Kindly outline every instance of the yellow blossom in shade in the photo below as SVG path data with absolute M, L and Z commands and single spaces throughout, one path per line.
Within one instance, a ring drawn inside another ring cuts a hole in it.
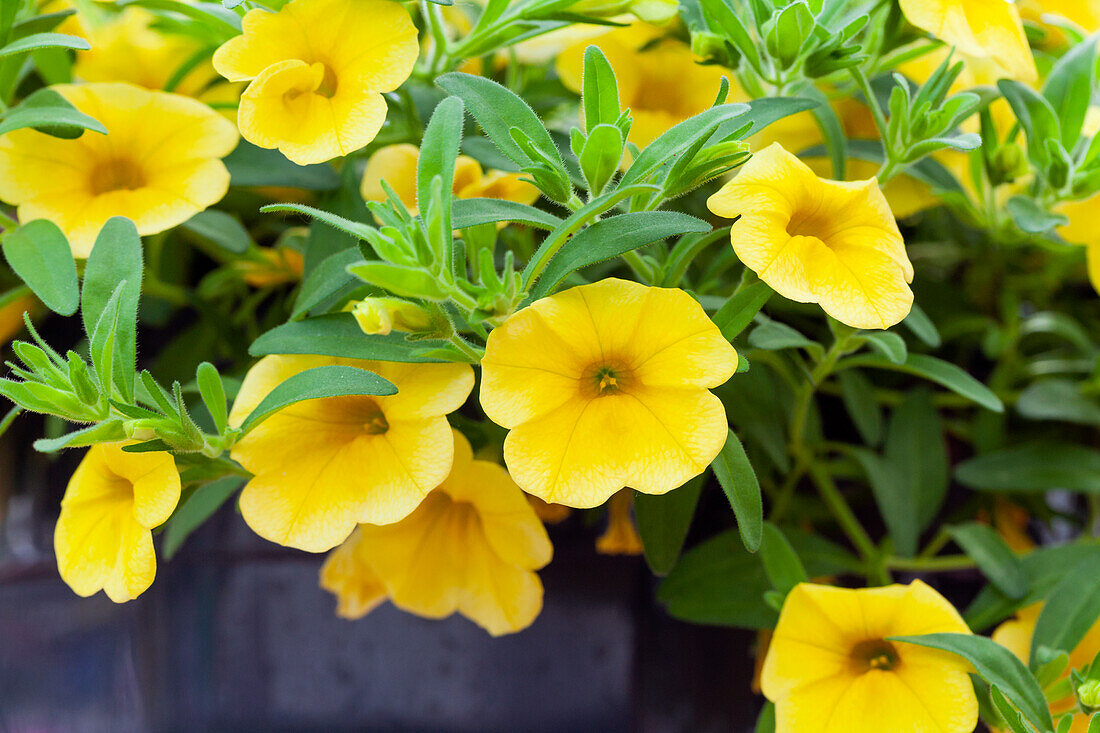
M 32 318 L 41 308 L 38 300 L 30 293 L 16 298 L 0 307 L 0 345 L 6 344 L 25 329 L 24 313 L 28 313 Z
M 525 629 L 541 611 L 543 590 L 536 571 L 551 561 L 552 547 L 541 522 L 507 472 L 495 463 L 474 459 L 467 439 L 455 431 L 453 467 L 449 475 L 406 519 L 387 525 L 362 524 L 345 543 L 329 554 L 321 573 L 321 586 L 338 595 L 338 614 L 348 617 L 360 617 L 386 598 L 405 611 L 431 618 L 443 618 L 457 611 L 496 636 Z
M 1025 665 L 1029 663 L 1031 644 L 1035 629 L 1043 604 L 1036 603 L 1019 610 L 1015 617 L 1004 622 L 995 629 L 992 635 L 992 639 L 1006 648 L 1019 658 Z M 1096 621 L 1069 655 L 1069 664 L 1063 678 L 1068 677 L 1070 668 L 1081 670 L 1089 665 L 1100 651 L 1100 621 Z M 1050 703 L 1051 714 L 1056 717 L 1076 709 L 1076 701 L 1071 693 L 1063 698 Z M 1077 715 L 1070 729 L 1070 733 L 1087 733 L 1089 720 L 1087 715 Z
M 419 149 L 412 144 L 396 144 L 381 148 L 372 154 L 368 162 L 361 184 L 361 194 L 367 201 L 386 201 L 386 193 L 382 186 L 384 180 L 411 213 L 418 213 L 416 181 Z M 461 199 L 484 198 L 508 200 L 530 205 L 539 198 L 540 192 L 533 184 L 523 179 L 522 174 L 497 171 L 484 172 L 477 160 L 461 154 L 456 161 L 452 190 L 454 196 Z
M 1087 199 L 1063 203 L 1056 207 L 1055 212 L 1067 216 L 1070 221 L 1056 230 L 1068 242 L 1084 245 L 1086 249 L 1087 272 L 1090 281 L 1096 291 L 1100 294 L 1100 237 L 1095 224 L 1097 206 L 1100 202 L 1100 194 Z
M 403 5 L 392 0 L 293 0 L 274 13 L 259 8 L 249 11 L 242 20 L 243 33 L 220 46 L 213 58 L 216 70 L 231 81 L 250 81 L 239 103 L 238 125 L 246 140 L 264 148 L 277 148 L 288 158 L 298 164 L 318 163 L 353 152 L 372 141 L 386 119 L 387 106 L 382 93 L 396 89 L 409 77 L 418 55 L 417 31 Z
M 301 252 L 292 247 L 260 247 L 257 251 L 258 256 L 257 260 L 236 260 L 233 264 L 245 282 L 254 287 L 270 287 L 301 280 L 304 270 L 304 258 Z
M 754 155 L 731 181 L 708 199 L 708 206 L 714 214 L 728 218 L 741 217 L 731 226 L 731 243 L 740 260 L 778 293 L 794 301 L 818 303 L 829 315 L 855 328 L 885 329 L 901 321 L 910 311 L 914 297 L 908 285 L 914 274 L 892 212 L 875 179 L 844 183 L 818 178 L 808 166 L 775 144 Z
M 95 118 L 109 130 L 107 136 L 88 131 L 76 139 L 60 139 L 27 128 L 0 135 L 0 199 L 17 206 L 20 220 L 50 219 L 64 231 L 76 257 L 87 257 L 103 224 L 114 215 L 132 219 L 141 235 L 153 234 L 178 225 L 223 198 L 229 186 L 229 173 L 220 159 L 233 150 L 239 138 L 232 124 L 200 102 L 183 96 L 146 90 L 127 83 L 96 83 L 52 87 L 81 111 Z
M 68 484 L 54 536 L 55 553 L 61 577 L 79 596 L 89 596 L 102 589 L 112 601 L 119 603 L 134 599 L 150 586 L 155 576 L 156 562 L 151 530 L 164 523 L 172 514 L 180 498 L 181 482 L 173 457 L 167 452 L 128 453 L 122 450 L 124 443 L 97 444 L 89 449 Z
M 886 640 L 890 637 L 946 632 L 969 633 L 968 627 L 949 602 L 919 579 L 907 586 L 900 585 L 854 590 L 804 583 L 795 586 L 786 599 L 767 652 L 761 679 L 764 695 L 776 704 L 776 733 L 882 733 L 887 732 L 972 733 L 978 721 L 978 705 L 965 660 L 942 651 Z
M 900 0 L 901 9 L 909 22 L 956 48 L 970 71 L 985 84 L 1004 78 L 1014 79 L 1027 83 L 1037 81 L 1038 74 L 1019 13 L 1014 3 L 1003 0 Z
M 659 39 L 661 31 L 651 26 L 637 23 L 576 44 L 564 50 L 556 59 L 556 68 L 564 86 L 580 94 L 583 81 L 583 60 L 585 49 L 590 45 L 596 45 L 602 50 L 616 73 L 622 107 L 631 109 L 632 124 L 628 139 L 642 149 L 669 128 L 711 107 L 720 88 L 721 78 L 731 76 L 728 71 L 716 66 L 706 66 L 696 63 L 690 47 L 681 41 L 670 38 Z
M 543 298 L 512 315 L 489 335 L 482 364 L 481 403 L 487 417 L 509 430 L 503 453 L 511 475 L 524 490 L 547 501 L 579 508 L 597 507 L 626 485 L 646 494 L 665 494 L 704 470 L 723 447 L 729 430 L 721 401 L 708 390 L 729 380 L 736 368 L 737 354 L 695 300 L 682 290 L 650 287 L 617 279 L 608 279 Z
M 633 501 L 631 489 L 622 489 L 610 498 L 607 504 L 608 512 L 608 524 L 606 530 L 596 541 L 596 548 L 599 553 L 611 555 L 638 555 L 643 553 L 644 549 L 641 539 L 638 534 L 632 514 Z
M 319 356 L 267 356 L 253 366 L 245 377 L 229 418 L 237 426 L 274 388 L 293 375 L 313 367 L 334 364 L 362 367 L 383 377 L 398 387 L 398 393 L 390 396 L 347 396 L 309 400 L 291 405 L 263 421 L 235 444 L 230 455 L 254 475 L 240 495 L 240 509 L 245 520 L 258 535 L 277 543 L 313 552 L 328 550 L 345 540 L 359 522 L 390 523 L 406 517 L 450 472 L 453 446 L 446 415 L 461 406 L 474 386 L 473 370 L 467 364 L 413 364 L 342 359 Z
M 566 506 L 558 504 L 548 503 L 537 497 L 528 495 L 528 500 L 539 519 L 547 524 L 556 524 L 562 522 L 571 515 L 572 509 Z

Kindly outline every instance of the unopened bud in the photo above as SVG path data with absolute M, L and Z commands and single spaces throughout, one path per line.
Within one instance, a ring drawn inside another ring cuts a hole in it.
M 350 304 L 349 309 L 363 332 L 369 335 L 386 335 L 395 330 L 405 332 L 414 332 L 430 330 L 432 326 L 432 318 L 428 310 L 416 304 L 396 298 L 377 297 L 366 299 Z

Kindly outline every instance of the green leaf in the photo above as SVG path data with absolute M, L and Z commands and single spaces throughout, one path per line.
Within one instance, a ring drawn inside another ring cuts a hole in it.
M 216 367 L 208 362 L 202 362 L 197 369 L 196 376 L 196 382 L 201 396 L 219 434 L 224 434 L 228 425 L 227 402 L 223 383 Z
M 1033 420 L 1061 421 L 1087 425 L 1100 425 L 1100 404 L 1095 400 L 1083 394 L 1079 385 L 1069 380 L 1057 378 L 1053 378 L 1032 383 L 1020 393 L 1015 406 L 1020 415 Z
M 910 643 L 942 650 L 955 654 L 969 661 L 985 681 L 999 688 L 1030 722 L 1042 731 L 1053 730 L 1053 724 L 1047 704 L 1041 689 L 1026 667 L 1006 648 L 987 638 L 970 634 L 938 633 L 920 636 L 896 637 L 889 640 Z
M 36 451 L 50 453 L 66 448 L 82 447 L 104 442 L 113 442 L 123 440 L 127 437 L 123 427 L 124 421 L 118 418 L 113 418 L 107 421 L 91 425 L 82 429 L 67 433 L 55 438 L 41 438 L 34 441 L 33 446 Z
M 215 209 L 208 209 L 195 215 L 181 225 L 186 230 L 197 236 L 204 241 L 215 245 L 237 255 L 246 252 L 253 243 L 252 237 L 237 218 L 225 212 Z
M 852 448 L 851 453 L 866 473 L 880 514 L 894 543 L 897 554 L 903 557 L 911 557 L 916 553 L 920 530 L 917 514 L 913 510 L 914 495 L 911 490 L 911 486 L 897 464 L 869 450 L 861 448 Z
M 401 297 L 420 298 L 436 301 L 445 301 L 448 296 L 440 287 L 439 278 L 428 270 L 418 267 L 409 267 L 381 261 L 362 261 L 348 266 L 348 272 L 369 284 L 386 290 Z
M 596 45 L 590 45 L 585 49 L 583 67 L 583 88 L 582 99 L 586 129 L 590 134 L 596 126 L 603 124 L 614 124 L 618 118 L 621 110 L 617 82 L 614 71 L 602 51 Z
M 451 236 L 451 194 L 456 160 L 461 139 L 465 112 L 462 100 L 457 97 L 448 97 L 437 105 L 425 130 L 418 158 L 416 184 L 418 209 L 426 222 L 438 219 L 439 232 L 449 240 Z M 432 197 L 432 180 L 438 177 L 442 181 L 441 211 L 434 211 L 434 201 Z
M 864 442 L 871 446 L 877 446 L 882 440 L 883 423 L 882 412 L 875 398 L 873 385 L 860 371 L 853 369 L 840 372 L 838 376 L 842 400 L 856 428 Z
M 928 346 L 932 348 L 937 348 L 942 344 L 942 339 L 935 325 L 920 307 L 914 304 L 908 316 L 903 320 L 903 324 L 909 328 L 912 333 Z
M 183 15 L 196 21 L 220 39 L 219 44 L 232 37 L 241 34 L 241 18 L 233 12 L 225 9 L 219 5 L 210 2 L 194 3 L 189 0 L 131 0 L 126 4 L 157 10 L 166 10 Z
M 17 228 L 0 236 L 4 256 L 11 268 L 46 306 L 60 315 L 67 316 L 74 314 L 79 306 L 79 292 L 75 262 L 68 242 L 63 232 L 51 220 L 39 219 L 22 224 Z
M 261 207 L 260 211 L 264 213 L 278 212 L 297 213 L 306 215 L 349 235 L 357 239 L 366 241 L 371 227 L 365 224 L 353 221 L 339 215 L 309 206 L 298 204 L 286 203 L 284 204 L 272 204 Z
M 732 342 L 753 320 L 774 293 L 770 287 L 762 281 L 757 279 L 740 287 L 720 309 L 716 312 L 712 320 L 722 333 L 723 337 Z
M 664 576 L 672 569 L 679 557 L 695 512 L 704 482 L 701 475 L 690 480 L 680 488 L 662 495 L 649 495 L 635 492 L 633 505 L 636 525 L 643 544 L 646 560 L 654 574 Z
M 724 447 L 711 465 L 718 480 L 734 512 L 743 543 L 750 552 L 755 552 L 760 546 L 762 539 L 763 512 L 760 486 L 755 473 L 740 441 L 731 429 Z
M 658 137 L 639 153 L 618 184 L 619 188 L 643 181 L 649 175 L 691 148 L 702 136 L 708 136 L 723 123 L 729 120 L 739 118 L 750 110 L 747 104 L 726 104 L 710 108 L 672 127 Z
M 990 581 L 1007 596 L 1016 599 L 1024 598 L 1028 590 L 1028 580 L 1018 557 L 1007 545 L 997 532 L 987 525 L 973 522 L 960 525 L 950 526 L 947 529 L 952 538 L 977 565 Z
M 537 299 L 549 293 L 570 273 L 581 268 L 616 256 L 670 236 L 691 232 L 707 232 L 712 228 L 707 222 L 679 212 L 654 211 L 621 214 L 598 221 L 577 233 L 566 242 L 550 261 L 532 290 L 531 297 Z
M 943 422 L 932 401 L 931 394 L 925 389 L 917 389 L 909 394 L 893 411 L 886 432 L 885 455 L 898 469 L 900 483 L 918 532 L 929 524 L 940 510 L 949 488 L 950 472 Z
M 1032 197 L 1017 195 L 1007 201 L 1006 208 L 1018 227 L 1025 232 L 1032 233 L 1043 233 L 1069 223 L 1069 219 L 1064 215 L 1051 212 L 1042 207 Z
M 612 124 L 601 124 L 592 128 L 579 157 L 579 165 L 593 195 L 598 195 L 612 178 L 618 169 L 623 153 L 624 138 L 620 129 Z
M 97 321 L 89 334 L 89 354 L 103 393 L 109 397 L 113 392 L 112 387 L 114 380 L 116 345 L 122 297 L 126 284 L 125 280 L 118 284 L 108 300 Z
M 910 353 L 903 364 L 896 364 L 884 357 L 872 355 L 852 357 L 844 360 L 838 365 L 838 369 L 854 367 L 871 367 L 903 372 L 924 378 L 941 385 L 962 396 L 994 412 L 1004 412 L 1003 403 L 991 390 L 954 364 L 927 355 Z
M 1025 444 L 980 455 L 963 462 L 956 467 L 955 476 L 958 481 L 972 488 L 987 491 L 1042 492 L 1059 489 L 1087 493 L 1100 493 L 1100 451 L 1082 446 L 1068 443 L 1044 443 Z
M 811 99 L 791 97 L 779 97 L 775 98 L 759 98 L 748 103 L 748 111 L 719 125 L 708 142 L 712 144 L 736 135 L 740 140 L 749 138 L 781 119 L 816 107 L 820 103 Z M 743 131 L 746 125 L 752 125 L 747 131 Z
M 1038 618 L 1032 639 L 1030 655 L 1031 665 L 1035 669 L 1039 656 L 1038 651 L 1042 646 L 1072 653 L 1100 616 L 1100 585 L 1097 581 L 1100 576 L 1100 554 L 1092 554 L 1075 565 L 1049 593 Z
M 307 274 L 303 280 L 294 303 L 291 318 L 297 318 L 341 291 L 351 285 L 359 283 L 359 279 L 347 271 L 349 267 L 365 261 L 359 247 L 350 247 L 332 254 L 323 260 Z
M 764 522 L 763 527 L 762 543 L 760 549 L 760 555 L 766 574 L 773 589 L 785 596 L 795 585 L 807 581 L 808 577 L 800 559 L 781 529 L 770 522 Z
M 89 50 L 92 46 L 85 40 L 75 36 L 50 32 L 38 33 L 22 37 L 0 48 L 0 58 L 2 58 L 46 48 L 62 48 L 80 50 Z
M 774 703 L 766 701 L 759 714 L 754 729 L 754 733 L 775 733 L 776 727 L 776 715 Z
M 897 365 L 905 363 L 908 352 L 904 340 L 898 334 L 886 331 L 866 331 L 859 334 L 873 349 Z
M 223 161 L 229 171 L 232 185 L 246 187 L 270 186 L 298 188 L 315 191 L 325 191 L 337 189 L 340 185 L 340 177 L 329 164 L 317 164 L 300 166 L 290 161 L 277 150 L 260 148 L 242 140 L 234 150 Z
M 0 135 L 22 128 L 33 128 L 56 137 L 70 139 L 78 137 L 87 129 L 102 134 L 107 134 L 106 128 L 93 118 L 79 111 L 55 90 L 47 88 L 43 88 L 29 95 L 17 106 L 0 115 Z
M 264 333 L 251 344 L 249 352 L 253 357 L 271 354 L 313 354 L 346 358 L 401 362 L 433 362 L 438 360 L 417 355 L 417 351 L 427 344 L 444 342 L 408 342 L 403 333 L 393 332 L 385 336 L 364 334 L 350 313 L 333 313 L 284 324 Z
M 452 215 L 452 224 L 455 229 L 463 229 L 489 223 L 506 221 L 519 223 L 550 231 L 554 229 L 562 223 L 561 219 L 549 213 L 528 205 L 500 199 L 475 198 L 473 199 L 458 199 L 453 202 Z
M 820 354 L 823 350 L 820 344 L 809 339 L 795 329 L 783 323 L 770 319 L 762 321 L 750 334 L 748 340 L 750 346 L 767 350 L 780 350 L 794 348 L 801 348 L 815 351 Z
M 123 217 L 111 217 L 101 229 L 85 266 L 81 302 L 81 314 L 86 331 L 91 334 L 105 307 L 119 283 L 125 281 L 126 287 L 119 293 L 117 330 L 115 336 L 114 380 L 125 400 L 132 399 L 136 360 L 136 336 L 137 316 L 143 272 L 143 251 L 140 237 L 133 222 Z
M 295 374 L 274 388 L 242 422 L 240 428 L 245 433 L 265 419 L 281 409 L 301 401 L 333 397 L 362 395 L 383 396 L 397 394 L 397 388 L 387 380 L 367 370 L 343 365 L 326 365 L 308 369 Z
M 161 549 L 164 559 L 171 559 L 178 551 L 190 534 L 209 518 L 240 489 L 245 481 L 239 476 L 226 476 L 198 487 L 180 504 L 166 524 Z
M 508 157 L 522 168 L 532 165 L 534 161 L 512 137 L 511 128 L 516 127 L 524 133 L 541 153 L 553 162 L 558 170 L 564 173 L 564 165 L 561 156 L 546 127 L 527 103 L 513 92 L 499 84 L 483 77 L 456 72 L 441 75 L 436 80 L 436 84 L 449 93 L 460 97 L 469 111 L 496 146 Z
M 1044 143 L 1048 140 L 1061 140 L 1061 126 L 1055 111 L 1046 99 L 1022 83 L 1008 79 L 1002 79 L 996 84 L 1012 108 L 1027 138 L 1028 157 L 1041 169 L 1045 170 L 1051 161 L 1050 155 Z
M 1073 149 L 1081 135 L 1096 79 L 1096 39 L 1094 35 L 1076 45 L 1057 60 L 1044 82 L 1043 95 L 1049 101 L 1061 123 L 1062 141 L 1067 150 Z

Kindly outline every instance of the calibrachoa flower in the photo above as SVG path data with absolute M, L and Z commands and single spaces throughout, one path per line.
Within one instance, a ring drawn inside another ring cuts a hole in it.
M 270 391 L 293 375 L 318 365 L 341 364 L 367 369 L 392 382 L 399 392 L 391 396 L 351 396 L 324 398 L 295 403 L 264 420 L 234 445 L 231 456 L 254 475 L 242 492 L 239 503 L 244 519 L 258 535 L 277 543 L 313 552 L 328 550 L 345 540 L 359 522 L 390 523 L 406 517 L 450 473 L 454 442 L 445 416 L 462 405 L 473 388 L 473 371 L 467 364 L 414 364 L 352 360 L 318 356 L 267 356 L 254 365 L 245 377 L 229 418 L 232 424 L 239 425 Z
M 214 67 L 230 81 L 251 81 L 241 98 L 237 123 L 245 139 L 261 147 L 278 149 L 289 159 L 300 164 L 318 163 L 356 151 L 375 138 L 386 118 L 387 106 L 382 93 L 396 89 L 409 77 L 418 55 L 417 31 L 403 5 L 392 0 L 293 0 L 275 14 L 257 7 L 243 17 L 243 33 L 220 46 L 214 56 Z
M 658 288 L 612 278 L 543 298 L 516 313 L 490 333 L 482 363 L 481 405 L 490 419 L 510 430 L 504 445 L 505 460 L 514 480 L 526 491 L 550 502 L 581 508 L 599 505 L 626 484 L 644 493 L 661 494 L 676 488 L 705 469 L 722 448 L 729 431 L 723 405 L 708 389 L 723 384 L 736 371 L 737 355 L 696 301 L 682 290 Z
M 177 225 L 222 199 L 229 186 L 229 173 L 220 159 L 233 150 L 239 137 L 231 123 L 200 102 L 180 95 L 146 90 L 127 83 L 97 83 L 53 87 L 79 110 L 94 117 L 108 129 L 107 136 L 88 131 L 76 139 L 61 139 L 30 129 L 20 129 L 0 136 L 0 199 L 18 206 L 19 219 L 26 221 L 41 218 L 53 220 L 65 233 L 76 257 L 87 257 L 103 224 L 114 215 L 132 219 L 141 235 L 155 234 Z
M 892 212 L 875 179 L 852 182 L 840 182 L 818 178 L 809 167 L 775 143 L 752 157 L 741 169 L 735 178 L 707 200 L 711 212 L 728 218 L 741 217 L 731 226 L 731 241 L 736 255 L 770 287 L 793 301 L 818 303 L 832 317 L 856 328 L 885 329 L 901 321 L 912 308 L 913 295 L 908 285 L 914 273 Z
M 386 335 L 394 331 L 407 332 L 426 331 L 431 329 L 433 325 L 431 315 L 425 308 L 415 303 L 391 297 L 370 297 L 349 304 L 347 309 L 351 312 L 361 330 L 368 335 Z
M 55 553 L 61 577 L 79 596 L 89 596 L 102 589 L 113 602 L 120 603 L 136 598 L 152 584 L 156 572 L 156 561 L 151 530 L 164 523 L 172 514 L 180 498 L 181 482 L 172 454 L 164 452 L 124 452 L 122 443 L 96 444 L 89 449 L 68 484 L 54 536 Z
M 361 193 L 367 201 L 386 201 L 386 195 L 382 185 L 383 180 L 389 185 L 409 211 L 415 214 L 418 210 L 416 196 L 416 174 L 420 150 L 412 144 L 396 144 L 381 148 L 372 154 L 368 162 L 361 185 Z M 457 199 L 487 198 L 508 200 L 531 205 L 539 198 L 540 192 L 534 185 L 522 178 L 522 174 L 497 171 L 485 172 L 477 161 L 461 154 L 456 161 L 452 190 Z
M 608 514 L 606 531 L 596 540 L 596 548 L 599 553 L 611 555 L 638 555 L 643 553 L 644 548 L 632 515 L 633 500 L 631 489 L 621 489 L 607 503 Z
M 1030 83 L 1039 78 L 1019 13 L 1014 3 L 1003 0 L 900 0 L 901 9 L 910 23 L 930 33 L 958 51 L 978 85 L 993 83 L 998 79 L 1008 78 Z
M 1031 645 L 1037 621 L 1043 606 L 1042 602 L 1025 607 L 1018 611 L 1015 618 L 1005 621 L 994 630 L 992 639 L 1011 651 L 1025 664 L 1029 663 Z M 1100 651 L 1100 621 L 1097 621 L 1089 630 L 1069 655 L 1069 663 L 1063 677 L 1068 677 L 1070 668 L 1082 670 L 1088 667 Z M 1056 716 L 1072 711 L 1077 707 L 1072 692 L 1063 698 L 1050 703 L 1050 711 Z M 1076 715 L 1070 729 L 1070 733 L 1084 733 L 1088 730 L 1089 716 Z
M 443 618 L 457 611 L 495 636 L 518 631 L 530 625 L 541 610 L 543 589 L 536 571 L 550 561 L 553 550 L 545 530 L 523 494 L 500 465 L 474 459 L 467 438 L 454 432 L 454 462 L 450 475 L 404 520 L 386 525 L 361 524 L 349 539 L 329 555 L 321 572 L 321 586 L 337 595 L 339 615 L 357 619 L 386 599 L 405 611 L 431 618 Z
M 776 733 L 882 733 L 886 731 L 935 731 L 939 733 L 972 733 L 978 721 L 978 706 L 966 661 L 945 652 L 909 644 L 886 641 L 890 637 L 944 632 L 969 633 L 968 627 L 949 602 L 920 580 L 909 584 L 854 590 L 803 583 L 789 593 L 769 646 L 762 674 L 762 691 L 776 706 Z
M 616 73 L 622 106 L 631 110 L 632 124 L 628 140 L 643 148 L 671 127 L 707 109 L 713 104 L 723 76 L 729 76 L 729 72 L 717 66 L 704 66 L 696 63 L 690 47 L 679 40 L 668 38 L 655 41 L 661 34 L 661 30 L 638 23 L 579 43 L 563 51 L 557 58 L 556 67 L 563 84 L 575 92 L 581 92 L 583 77 L 583 55 L 588 45 L 597 45 L 605 55 Z
M 1058 233 L 1069 242 L 1085 245 L 1086 249 L 1087 272 L 1091 283 L 1098 293 L 1100 293 L 1100 240 L 1095 223 L 1096 206 L 1100 203 L 1100 197 L 1095 196 L 1088 199 L 1060 204 L 1056 210 L 1069 218 L 1069 223 L 1058 228 Z

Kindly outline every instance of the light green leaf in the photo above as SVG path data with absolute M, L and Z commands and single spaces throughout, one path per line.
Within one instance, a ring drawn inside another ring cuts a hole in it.
M 731 342 L 748 326 L 775 292 L 763 281 L 756 279 L 738 289 L 730 298 L 715 314 L 712 320 L 719 328 L 726 339 Z
M 397 394 L 397 388 L 387 380 L 367 370 L 343 365 L 328 365 L 311 368 L 295 374 L 272 390 L 242 422 L 240 428 L 245 433 L 279 410 L 301 401 L 340 396 L 365 395 L 383 396 Z
M 79 292 L 75 262 L 68 242 L 64 234 L 51 220 L 39 219 L 22 224 L 17 228 L 0 236 L 4 256 L 11 268 L 46 306 L 60 315 L 67 316 L 74 314 L 79 306 Z
M 22 128 L 33 128 L 56 137 L 71 139 L 78 137 L 87 129 L 102 134 L 107 134 L 106 128 L 93 118 L 79 111 L 53 89 L 43 88 L 29 95 L 17 106 L 0 115 L 0 135 Z
M 87 333 L 92 334 L 108 301 L 120 283 L 125 281 L 126 287 L 119 292 L 118 313 L 115 336 L 114 381 L 124 399 L 132 399 L 136 360 L 136 336 L 137 316 L 143 273 L 143 251 L 140 237 L 133 222 L 123 217 L 111 217 L 100 231 L 85 267 L 81 298 L 81 315 Z M 103 385 L 105 392 L 109 386 Z
M 1030 658 L 1034 669 L 1039 656 L 1037 651 L 1042 647 L 1072 652 L 1100 617 L 1100 585 L 1097 581 L 1100 576 L 1100 555 L 1094 554 L 1088 556 L 1075 565 L 1049 593 L 1038 618 L 1032 640 Z
M 264 333 L 251 344 L 249 352 L 252 356 L 261 356 L 269 354 L 313 354 L 358 359 L 368 359 L 399 362 L 432 362 L 437 360 L 416 355 L 417 351 L 433 343 L 442 346 L 443 342 L 409 342 L 402 333 L 394 332 L 386 336 L 376 335 L 368 336 L 362 332 L 352 315 L 348 313 L 333 313 L 284 324 Z
M 0 58 L 2 58 L 47 48 L 61 48 L 81 50 L 89 50 L 92 46 L 85 40 L 75 36 L 51 32 L 27 35 L 14 41 L 0 49 Z
M 550 231 L 554 229 L 562 223 L 561 219 L 549 213 L 528 205 L 500 199 L 477 198 L 473 199 L 458 199 L 453 202 L 452 223 L 455 229 L 464 229 L 482 224 L 506 221 L 519 223 Z

